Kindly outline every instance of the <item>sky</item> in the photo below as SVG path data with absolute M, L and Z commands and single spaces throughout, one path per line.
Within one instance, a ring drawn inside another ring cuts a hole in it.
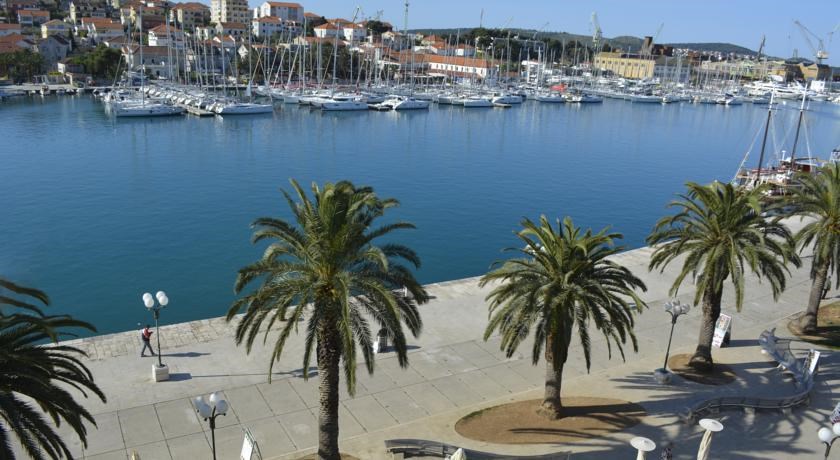
M 410 0 L 408 28 L 437 28 L 478 27 L 483 9 L 483 26 L 501 28 L 510 22 L 510 27 L 587 34 L 592 34 L 591 15 L 596 11 L 605 37 L 654 35 L 659 27 L 664 23 L 658 42 L 727 42 L 758 50 L 762 35 L 766 35 L 766 52 L 772 56 L 791 57 L 795 48 L 799 50 L 799 56 L 813 58 L 813 53 L 793 22 L 796 18 L 817 35 L 822 37 L 830 54 L 829 64 L 840 66 L 840 28 L 830 46 L 826 35 L 840 23 L 840 0 L 803 0 L 794 2 L 774 0 L 634 0 L 579 0 L 575 1 L 561 0 Z M 384 18 L 398 28 L 403 29 L 404 0 L 297 0 L 307 10 L 328 17 L 351 19 L 357 5 L 361 7 L 363 17 L 374 17 L 381 9 Z M 253 7 L 262 1 L 250 0 Z

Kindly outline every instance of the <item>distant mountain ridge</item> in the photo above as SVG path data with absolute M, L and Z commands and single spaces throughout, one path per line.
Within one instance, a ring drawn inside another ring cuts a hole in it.
M 727 53 L 733 53 L 745 55 L 757 55 L 756 51 L 742 46 L 729 43 L 713 42 L 703 43 L 663 43 L 674 48 L 686 48 L 701 51 Z M 592 37 L 588 35 L 575 34 L 566 32 L 541 32 L 531 29 L 510 29 L 512 36 L 518 36 L 522 38 L 531 38 L 537 35 L 543 39 L 553 39 L 563 41 L 575 40 L 586 45 L 592 46 Z M 631 52 L 640 50 L 643 39 L 635 36 L 618 36 L 611 38 L 604 37 L 604 42 L 615 48 L 619 48 Z M 458 34 L 464 35 L 475 28 L 458 28 L 437 29 L 414 29 L 409 32 L 422 33 L 427 35 L 450 36 L 454 37 Z

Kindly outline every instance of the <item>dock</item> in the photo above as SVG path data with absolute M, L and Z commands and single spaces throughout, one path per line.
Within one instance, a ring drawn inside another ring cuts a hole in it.
M 176 104 L 185 110 L 190 114 L 201 117 L 217 115 L 215 113 L 210 111 L 199 108 L 194 106 L 183 104 Z

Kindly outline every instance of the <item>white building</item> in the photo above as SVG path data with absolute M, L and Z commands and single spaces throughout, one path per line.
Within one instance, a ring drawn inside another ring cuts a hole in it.
M 303 22 L 304 18 L 304 7 L 297 3 L 283 2 L 266 1 L 259 6 L 255 11 L 256 18 L 271 17 L 279 18 L 285 21 Z
M 178 49 L 183 49 L 185 41 L 184 40 L 184 32 L 170 25 L 168 28 L 168 36 L 167 33 L 167 25 L 161 25 L 149 30 L 148 33 L 148 42 L 149 46 L 173 46 Z
M 21 28 L 20 24 L 8 24 L 0 23 L 0 37 L 10 35 L 17 34 L 21 34 Z
M 276 17 L 264 17 L 252 20 L 252 32 L 254 36 L 262 39 L 266 37 L 271 37 L 277 35 L 285 37 L 296 37 L 303 33 L 302 27 L 298 23 L 291 21 L 285 21 Z
M 247 0 L 211 0 L 211 21 L 217 24 L 233 22 L 236 23 L 248 23 L 252 16 Z
M 71 29 L 70 28 L 69 24 L 59 20 L 51 20 L 41 25 L 41 35 L 44 39 L 51 35 L 61 35 L 66 37 Z
M 316 37 L 321 38 L 335 38 L 339 32 L 339 28 L 329 22 L 324 24 L 314 27 L 314 33 Z
M 343 38 L 348 41 L 360 42 L 364 40 L 366 36 L 366 29 L 360 24 L 349 23 L 347 24 L 343 24 L 341 25 L 343 32 Z

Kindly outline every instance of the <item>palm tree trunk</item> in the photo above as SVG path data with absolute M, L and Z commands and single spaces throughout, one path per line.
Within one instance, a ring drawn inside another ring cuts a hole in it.
M 544 399 L 538 411 L 539 415 L 552 420 L 560 419 L 562 410 L 561 394 L 563 363 L 559 363 L 556 370 L 552 361 L 546 360 L 545 386 Z
M 338 335 L 333 327 L 321 326 L 318 335 L 317 354 L 319 378 L 319 401 L 320 407 L 318 420 L 319 430 L 318 460 L 340 460 L 338 441 L 339 432 L 338 415 L 339 393 L 339 362 L 340 356 L 338 342 Z
M 690 365 L 695 369 L 701 372 L 711 372 L 713 369 L 713 361 L 711 353 L 712 344 L 716 322 L 720 315 L 722 291 L 716 291 L 713 286 L 709 286 L 704 293 L 702 301 L 703 321 L 701 325 L 697 348 L 690 361 Z
M 814 333 L 817 329 L 817 319 L 818 311 L 823 294 L 827 279 L 829 267 L 829 263 L 823 263 L 821 266 L 816 268 L 815 274 L 809 296 L 809 300 L 806 311 L 799 320 L 799 326 L 803 333 Z
M 553 349 L 554 334 L 549 334 L 546 339 L 545 358 L 546 366 L 545 383 L 544 400 L 537 412 L 540 415 L 551 420 L 556 420 L 561 417 L 562 407 L 561 397 L 562 375 L 563 367 L 565 363 L 565 356 L 554 356 Z M 555 360 L 558 360 L 557 366 L 555 369 Z

